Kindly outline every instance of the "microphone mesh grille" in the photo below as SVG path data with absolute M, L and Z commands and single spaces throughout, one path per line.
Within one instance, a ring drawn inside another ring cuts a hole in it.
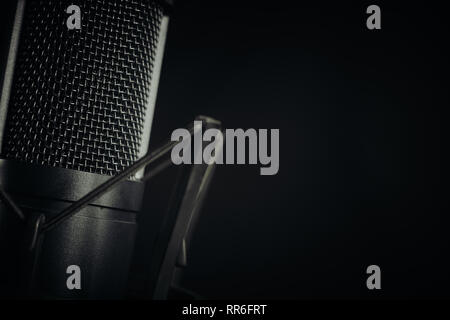
M 74 1 L 50 0 L 29 0 L 26 6 L 9 105 L 2 151 L 4 157 L 28 163 L 60 167 L 108 175 L 115 175 L 137 160 L 141 144 L 149 142 L 142 140 L 143 128 L 163 12 L 162 7 L 153 1 L 145 0 L 120 1 L 116 0 L 80 0 L 75 2 L 81 8 L 81 30 L 67 30 L 66 21 L 71 14 L 65 11 Z

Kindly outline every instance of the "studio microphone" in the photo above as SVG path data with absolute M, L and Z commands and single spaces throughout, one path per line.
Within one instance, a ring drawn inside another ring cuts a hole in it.
M 124 297 L 136 233 L 136 216 L 141 208 L 144 185 L 141 170 L 109 192 L 102 196 L 56 227 L 48 231 L 32 257 L 25 254 L 33 240 L 27 239 L 30 229 L 44 223 L 112 177 L 117 175 L 147 153 L 168 23 L 171 1 L 141 0 L 16 0 L 8 54 L 3 74 L 0 107 L 0 184 L 3 191 L 0 207 L 0 295 L 9 296 L 13 292 L 51 298 L 104 299 Z M 26 215 L 29 225 L 24 226 L 19 216 L 12 214 L 5 195 L 12 197 L 18 205 L 17 211 Z M 80 283 L 70 278 L 77 273 L 81 275 Z M 79 24 L 70 20 L 79 18 Z

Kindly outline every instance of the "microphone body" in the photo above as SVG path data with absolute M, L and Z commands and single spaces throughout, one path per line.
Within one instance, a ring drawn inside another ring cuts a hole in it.
M 0 202 L 0 254 L 2 258 L 0 274 L 10 276 L 0 279 L 0 295 L 10 295 L 13 290 L 19 295 L 30 294 L 37 297 L 54 298 L 99 299 L 122 298 L 126 294 L 128 275 L 136 233 L 136 217 L 141 208 L 144 185 L 140 180 L 142 172 L 135 175 L 54 228 L 45 233 L 33 254 L 29 254 L 29 235 L 38 217 L 44 215 L 47 221 L 97 187 L 135 162 L 147 153 L 168 21 L 164 3 L 151 0 L 80 0 L 81 28 L 73 31 L 67 28 L 66 21 L 69 15 L 66 11 L 73 1 L 49 0 L 18 0 L 11 34 L 7 64 L 3 75 L 0 108 L 0 185 L 14 199 L 27 218 L 28 226 L 18 219 L 4 203 Z M 70 276 L 70 266 L 80 267 L 81 288 L 71 288 L 67 280 Z

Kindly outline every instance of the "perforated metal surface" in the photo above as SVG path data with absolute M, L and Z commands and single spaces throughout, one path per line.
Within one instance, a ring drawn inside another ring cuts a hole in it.
M 143 127 L 163 12 L 161 6 L 150 0 L 80 0 L 75 3 L 81 8 L 82 30 L 68 30 L 66 24 L 67 16 L 66 9 L 74 1 L 50 0 L 29 0 L 27 3 L 10 101 L 3 144 L 3 157 L 29 163 L 61 167 L 103 174 L 114 175 L 137 160 L 142 141 Z

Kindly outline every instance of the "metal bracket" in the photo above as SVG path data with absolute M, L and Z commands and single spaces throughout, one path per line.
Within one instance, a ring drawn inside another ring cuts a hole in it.
M 177 260 L 186 262 L 186 247 L 189 243 L 190 233 L 204 198 L 213 173 L 214 163 L 187 166 L 177 184 L 175 202 L 172 206 L 172 221 L 165 226 L 166 229 L 162 232 L 164 236 L 159 239 L 160 258 L 157 262 L 155 285 L 152 291 L 153 298 L 159 299 L 167 297 L 174 276 Z M 145 173 L 141 181 L 147 181 L 173 164 L 170 158 L 170 154 L 177 141 L 169 141 L 144 156 L 119 174 L 111 178 L 47 221 L 44 215 L 40 215 L 30 228 L 30 256 L 36 256 L 39 247 L 38 243 L 42 243 L 42 235 L 56 227 L 99 198 L 125 180 L 132 176 L 138 171 L 160 160 L 159 164 Z M 0 185 L 0 200 L 23 221 L 27 223 L 27 218 L 19 207 Z M 202 122 L 202 129 L 216 128 L 220 131 L 221 123 L 214 119 L 198 115 L 195 120 Z M 191 137 L 195 134 L 194 122 L 187 127 Z

